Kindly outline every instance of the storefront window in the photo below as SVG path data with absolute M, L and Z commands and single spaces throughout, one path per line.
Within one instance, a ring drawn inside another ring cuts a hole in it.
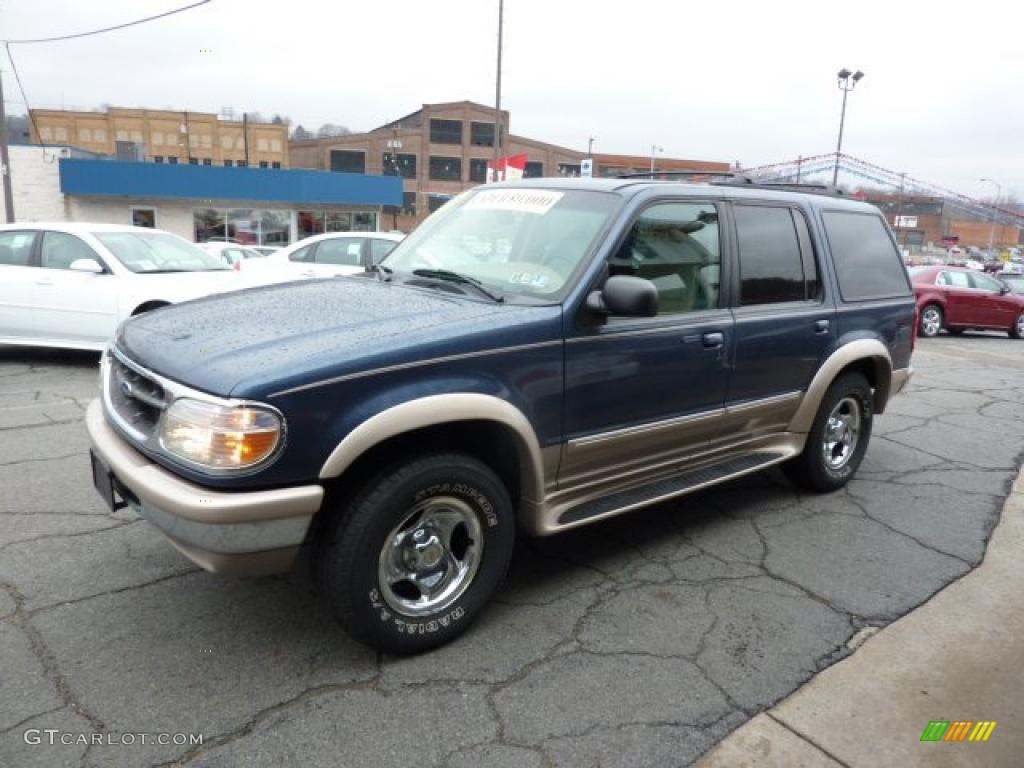
M 215 238 L 222 238 L 226 237 L 225 224 L 223 212 L 213 209 L 195 209 L 194 214 L 194 221 L 195 241 L 200 243 Z
M 376 213 L 371 213 L 361 212 L 352 214 L 352 231 L 374 231 L 377 229 L 376 222 Z
M 290 212 L 286 210 L 270 210 L 236 209 L 225 210 L 211 209 L 194 209 L 195 242 L 226 239 L 249 245 L 284 245 L 290 242 L 289 231 Z M 300 218 L 300 232 L 302 223 Z
M 328 212 L 325 216 L 325 232 L 346 232 L 352 230 L 352 215 L 349 213 L 342 213 Z

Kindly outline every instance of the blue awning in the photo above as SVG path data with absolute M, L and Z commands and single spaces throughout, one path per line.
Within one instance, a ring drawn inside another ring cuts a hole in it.
M 331 205 L 401 206 L 403 202 L 403 183 L 399 177 L 356 174 L 300 169 L 273 169 L 150 163 L 89 159 L 60 159 L 59 166 L 61 192 L 67 195 L 197 199 Z

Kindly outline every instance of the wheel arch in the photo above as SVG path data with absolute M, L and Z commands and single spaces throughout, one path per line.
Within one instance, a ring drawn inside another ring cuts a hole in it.
M 414 449 L 412 445 L 451 449 L 461 447 L 479 452 L 506 484 L 514 502 L 536 502 L 544 497 L 545 472 L 542 452 L 535 431 L 526 416 L 513 405 L 495 396 L 476 393 L 450 393 L 429 396 L 401 403 L 374 415 L 357 426 L 334 448 L 320 469 L 319 479 L 329 481 L 340 479 L 374 455 L 387 455 Z M 514 461 L 510 461 L 510 453 L 514 454 Z
M 867 378 L 874 392 L 874 413 L 882 413 L 889 399 L 892 382 L 892 365 L 890 353 L 883 343 L 876 339 L 856 339 L 845 344 L 837 349 L 825 360 L 812 380 L 796 413 L 789 423 L 788 431 L 802 433 L 809 432 L 822 400 L 831 384 L 840 376 L 849 371 L 859 371 Z
M 130 316 L 134 317 L 141 314 L 170 305 L 171 301 L 156 299 L 151 300 L 147 300 L 140 303 L 131 311 Z

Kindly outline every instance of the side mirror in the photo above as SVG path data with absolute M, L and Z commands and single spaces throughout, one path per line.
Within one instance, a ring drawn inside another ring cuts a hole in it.
M 89 258 L 81 258 L 74 261 L 69 265 L 69 269 L 73 271 L 100 274 L 104 273 L 104 268 L 95 259 Z
M 1005 295 L 1010 293 L 1011 291 L 1010 287 L 1005 284 L 1001 284 L 1000 290 L 999 292 L 1001 295 Z
M 656 286 L 646 279 L 631 276 L 617 275 L 608 278 L 601 290 L 591 292 L 586 301 L 587 308 L 599 314 L 633 317 L 651 317 L 658 314 L 658 294 Z

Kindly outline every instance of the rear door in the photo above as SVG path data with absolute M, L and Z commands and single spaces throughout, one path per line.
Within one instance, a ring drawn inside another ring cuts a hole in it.
M 35 338 L 34 308 L 32 304 L 31 290 L 38 275 L 35 250 L 38 234 L 31 230 L 0 231 L 0 336 L 20 340 Z
M 937 279 L 937 285 L 943 287 L 946 300 L 945 320 L 948 325 L 969 325 L 982 322 L 983 313 L 979 311 L 977 299 L 979 298 L 970 281 L 970 275 L 965 271 L 949 270 L 941 273 Z
M 31 290 L 36 317 L 36 332 L 40 338 L 88 343 L 100 343 L 112 337 L 117 322 L 119 278 L 111 273 L 101 256 L 82 239 L 70 233 L 47 231 L 41 233 L 40 264 Z M 78 259 L 93 259 L 106 269 L 102 274 L 70 270 L 70 265 Z
M 780 204 L 741 203 L 732 205 L 738 266 L 737 295 L 735 310 L 735 360 L 726 400 L 728 413 L 721 441 L 734 441 L 781 430 L 791 418 L 835 336 L 835 301 L 824 298 L 819 258 L 810 235 L 807 214 L 799 207 Z

